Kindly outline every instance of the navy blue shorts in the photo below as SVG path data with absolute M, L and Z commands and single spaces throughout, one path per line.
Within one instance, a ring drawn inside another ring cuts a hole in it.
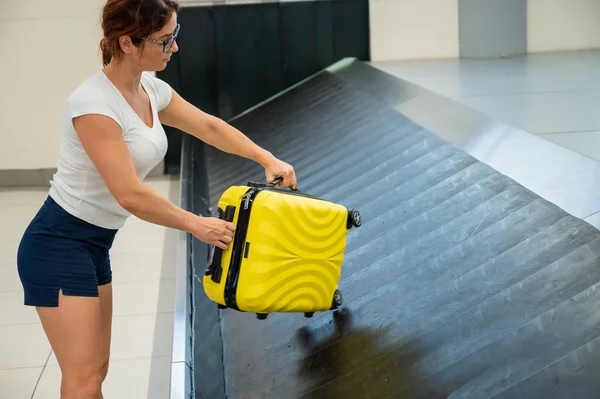
M 98 286 L 107 284 L 112 281 L 109 252 L 117 231 L 96 226 L 77 218 L 66 211 L 49 196 L 25 231 L 19 246 L 17 256 L 18 271 L 24 290 L 24 305 L 46 307 L 58 307 L 59 290 L 63 290 L 63 295 L 93 297 L 98 297 Z

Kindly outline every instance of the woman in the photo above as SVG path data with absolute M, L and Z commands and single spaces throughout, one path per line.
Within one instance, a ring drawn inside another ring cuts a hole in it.
M 161 123 L 172 126 L 224 151 L 254 160 L 264 166 L 267 180 L 283 177 L 283 186 L 296 187 L 294 168 L 258 146 L 238 131 L 224 122 L 202 112 L 184 100 L 165 83 L 146 72 L 164 70 L 173 52 L 179 51 L 176 40 L 179 29 L 177 18 L 178 6 L 173 0 L 107 0 L 102 15 L 103 38 L 101 44 L 104 68 L 83 82 L 69 98 L 63 120 L 63 140 L 57 172 L 53 178 L 48 198 L 25 232 L 18 251 L 18 267 L 25 294 L 25 305 L 35 306 L 62 371 L 61 398 L 102 398 L 101 385 L 107 375 L 111 335 L 112 295 L 109 251 L 116 233 L 130 214 L 149 222 L 191 233 L 199 240 L 225 249 L 232 240 L 235 228 L 233 224 L 215 218 L 198 216 L 179 208 L 142 183 L 143 179 L 165 156 L 167 141 Z

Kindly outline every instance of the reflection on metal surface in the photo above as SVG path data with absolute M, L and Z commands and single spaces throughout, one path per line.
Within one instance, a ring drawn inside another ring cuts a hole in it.
M 170 399 L 182 399 L 191 397 L 193 383 L 189 366 L 190 340 L 191 328 L 189 315 L 191 311 L 189 278 L 190 272 L 190 253 L 188 245 L 188 234 L 179 230 L 177 237 L 176 258 L 175 297 L 171 376 L 170 383 Z M 190 209 L 190 191 L 192 180 L 189 155 L 184 149 L 188 147 L 182 144 L 182 155 L 180 179 L 180 206 L 184 209 Z M 186 134 L 183 138 L 184 142 L 191 140 Z
M 342 72 L 336 74 L 355 86 L 374 95 L 392 105 L 397 110 L 417 123 L 529 189 L 548 201 L 552 202 L 574 216 L 584 219 L 600 210 L 600 163 L 594 160 L 507 124 L 489 117 L 464 105 L 422 88 L 368 65 L 355 61 L 352 65 L 353 73 L 346 75 Z M 361 69 L 361 74 L 356 74 L 357 67 Z M 374 86 L 369 82 L 378 82 Z M 597 221 L 598 217 L 589 220 Z
M 585 221 L 596 227 L 600 229 L 600 212 L 598 212 L 585 219 Z
M 188 297 L 189 297 L 187 280 L 189 271 L 187 265 L 188 261 L 187 240 L 187 234 L 183 232 L 178 233 L 176 262 L 177 262 L 176 270 L 175 293 L 174 326 L 172 362 L 186 362 L 186 345 L 188 325 L 187 317 L 188 311 Z
M 170 395 L 170 399 L 175 399 L 192 398 L 191 391 L 189 385 L 191 380 L 188 376 L 190 375 L 190 370 L 188 366 L 185 362 L 174 362 L 171 366 Z

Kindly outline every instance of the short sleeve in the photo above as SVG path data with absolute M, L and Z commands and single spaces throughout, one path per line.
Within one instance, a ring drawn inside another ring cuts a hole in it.
M 166 108 L 169 104 L 172 98 L 172 89 L 170 85 L 159 78 L 156 77 L 149 73 L 147 73 L 147 80 L 151 86 L 155 94 L 157 106 L 157 111 L 161 111 Z
M 122 119 L 119 114 L 102 93 L 98 93 L 94 91 L 78 90 L 69 99 L 68 104 L 69 114 L 72 124 L 72 119 L 81 116 L 89 114 L 98 114 L 106 116 L 112 119 L 123 129 L 124 125 Z

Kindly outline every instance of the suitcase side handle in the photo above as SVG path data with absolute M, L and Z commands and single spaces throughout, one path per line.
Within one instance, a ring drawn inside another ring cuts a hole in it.
M 213 253 L 205 274 L 211 276 L 211 280 L 216 283 L 220 283 L 222 275 L 223 268 L 222 267 L 222 257 L 223 251 L 220 247 L 212 246 Z M 228 204 L 224 212 L 219 212 L 219 218 L 224 220 L 228 222 L 233 222 L 234 217 L 235 213 L 236 207 Z

